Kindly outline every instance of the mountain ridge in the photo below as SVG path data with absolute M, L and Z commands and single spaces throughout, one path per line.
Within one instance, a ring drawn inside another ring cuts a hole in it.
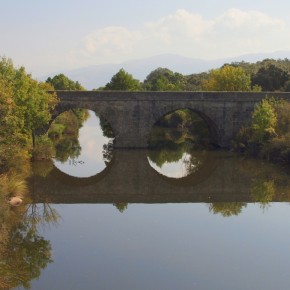
M 227 63 L 242 61 L 249 62 L 256 62 L 267 58 L 280 59 L 290 58 L 290 51 L 275 51 L 277 52 L 267 53 L 247 54 L 239 56 L 220 59 L 208 60 L 186 57 L 175 54 L 164 54 L 152 56 L 146 58 L 134 59 L 119 63 L 93 65 L 71 70 L 66 70 L 53 73 L 39 78 L 42 80 L 46 80 L 48 76 L 52 77 L 57 74 L 63 73 L 72 80 L 77 81 L 87 89 L 92 89 L 104 86 L 111 80 L 112 76 L 118 72 L 122 68 L 129 73 L 135 78 L 143 81 L 150 72 L 160 67 L 167 68 L 175 72 L 181 73 L 185 75 L 204 72 L 208 71 L 208 70 L 217 68 Z

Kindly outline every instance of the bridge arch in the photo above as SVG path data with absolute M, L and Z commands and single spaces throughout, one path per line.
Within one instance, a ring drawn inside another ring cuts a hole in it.
M 182 110 L 187 109 L 195 113 L 199 116 L 201 120 L 203 120 L 208 129 L 211 142 L 214 145 L 219 145 L 219 139 L 218 132 L 219 132 L 217 123 L 213 120 L 214 116 L 211 117 L 205 112 L 196 106 L 191 105 L 182 106 L 179 104 L 170 104 L 169 106 L 159 107 L 156 110 L 153 114 L 154 117 L 150 123 L 149 126 L 148 138 L 149 138 L 150 132 L 153 126 L 161 119 L 165 116 L 174 112 L 178 110 Z
M 117 128 L 114 121 L 114 118 L 112 118 L 112 114 L 106 108 L 106 107 L 96 104 L 92 106 L 91 104 L 83 103 L 74 103 L 66 104 L 60 103 L 56 110 L 53 112 L 52 117 L 48 126 L 45 131 L 48 131 L 49 127 L 58 116 L 67 111 L 69 111 L 75 109 L 86 109 L 92 111 L 100 118 L 101 118 L 105 119 L 107 123 L 109 123 L 113 132 L 116 137 L 117 133 Z

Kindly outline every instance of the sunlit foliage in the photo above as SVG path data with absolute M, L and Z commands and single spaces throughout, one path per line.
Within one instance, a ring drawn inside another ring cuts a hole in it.
M 250 75 L 246 73 L 241 67 L 236 67 L 227 65 L 219 69 L 215 69 L 210 71 L 207 79 L 203 81 L 203 85 L 202 86 L 203 90 L 208 91 L 251 91 L 251 80 Z
M 57 74 L 59 75 L 55 75 L 52 79 L 51 77 L 47 78 L 46 83 L 50 84 L 55 90 L 85 90 L 85 89 L 77 80 L 76 82 L 70 79 L 66 76 L 63 74 Z
M 10 59 L 2 58 L 0 60 L 0 111 L 1 109 L 0 120 L 1 129 L 0 138 L 0 144 L 1 150 L 11 151 L 12 147 L 16 146 L 24 151 L 30 151 L 35 142 L 35 131 L 48 123 L 51 117 L 51 113 L 57 103 L 57 98 L 55 94 L 47 93 L 46 88 L 43 84 L 36 81 L 25 71 L 24 67 L 15 68 L 12 61 Z
M 275 134 L 275 129 L 277 122 L 277 117 L 273 107 L 270 100 L 268 99 L 263 99 L 259 105 L 257 105 L 252 115 L 252 121 L 253 137 L 252 135 L 253 141 L 261 142 L 264 142 L 268 140 Z
M 252 122 L 249 127 L 242 128 L 237 135 L 234 147 L 241 151 L 270 160 L 290 164 L 290 117 L 289 113 L 290 107 L 290 103 L 284 100 L 276 100 L 272 98 L 264 99 L 259 105 L 257 105 L 253 113 Z

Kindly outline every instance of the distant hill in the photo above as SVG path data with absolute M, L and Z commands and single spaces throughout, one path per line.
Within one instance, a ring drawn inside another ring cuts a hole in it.
M 290 58 L 290 51 L 284 51 L 272 53 L 250 54 L 231 58 L 212 60 L 207 60 L 190 58 L 172 54 L 164 54 L 146 58 L 127 61 L 119 64 L 111 64 L 95 65 L 73 70 L 65 71 L 61 71 L 40 78 L 44 80 L 49 76 L 53 77 L 56 74 L 63 73 L 71 79 L 75 81 L 79 81 L 86 89 L 91 89 L 103 86 L 111 80 L 112 76 L 118 72 L 122 68 L 142 82 L 150 72 L 159 67 L 164 67 L 176 72 L 181 73 L 185 75 L 207 71 L 221 66 L 225 63 L 227 63 L 239 61 L 254 62 L 268 58 L 279 59 Z

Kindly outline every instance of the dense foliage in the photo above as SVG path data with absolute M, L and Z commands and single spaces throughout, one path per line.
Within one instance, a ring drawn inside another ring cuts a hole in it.
M 210 71 L 206 79 L 203 81 L 202 86 L 203 90 L 208 91 L 251 91 L 251 80 L 250 75 L 245 72 L 241 67 L 236 67 L 227 65 L 219 69 L 215 69 Z
M 50 84 L 56 90 L 85 90 L 83 86 L 77 81 L 76 82 L 70 79 L 66 76 L 63 74 L 57 74 L 59 75 L 55 75 L 52 79 L 51 77 L 47 78 L 46 83 Z
M 51 118 L 51 113 L 57 103 L 57 98 L 55 94 L 47 92 L 48 87 L 45 83 L 40 83 L 35 80 L 27 73 L 23 67 L 15 68 L 11 59 L 1 58 L 0 63 L 0 123 L 1 127 L 0 134 L 0 166 L 4 165 L 6 156 L 10 154 L 14 149 L 18 151 L 30 152 L 35 142 L 34 134 L 37 129 L 41 128 L 47 124 Z
M 178 73 L 175 73 L 170 70 L 166 68 L 157 68 L 157 69 L 151 72 L 145 79 L 143 84 L 144 90 L 153 91 L 178 91 L 185 90 L 185 86 L 186 82 L 185 78 L 182 74 Z
M 103 89 L 108 90 L 117 90 L 136 91 L 141 90 L 141 85 L 139 81 L 133 78 L 133 76 L 125 71 L 124 69 L 120 69 L 112 78 L 110 82 L 106 84 L 105 88 Z
M 263 101 L 258 105 L 257 105 L 252 115 L 252 121 L 250 126 L 241 129 L 236 138 L 234 148 L 252 155 L 283 163 L 289 164 L 290 160 L 290 113 L 289 115 L 290 107 L 290 103 L 284 100 L 276 100 L 272 98 L 261 100 Z

